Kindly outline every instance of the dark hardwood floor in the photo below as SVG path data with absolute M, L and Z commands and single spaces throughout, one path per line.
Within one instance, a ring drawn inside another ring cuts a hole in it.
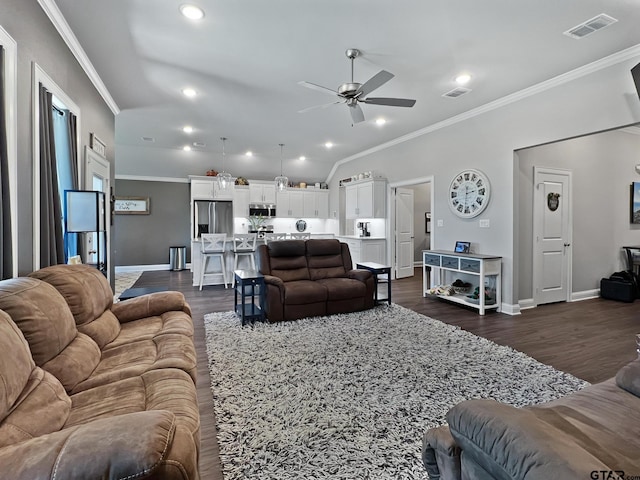
M 599 299 L 595 299 L 572 303 L 557 303 L 523 311 L 522 315 L 510 316 L 494 312 L 481 316 L 474 310 L 450 304 L 445 301 L 422 297 L 422 269 L 416 269 L 416 276 L 392 282 L 392 300 L 397 304 L 486 338 L 499 344 L 509 346 L 556 368 L 593 383 L 612 377 L 621 366 L 635 358 L 635 334 L 640 332 L 640 319 L 638 302 L 629 304 Z M 143 273 L 136 283 L 135 287 L 163 286 L 183 293 L 192 309 L 195 329 L 195 341 L 198 358 L 198 391 L 202 428 L 200 463 L 201 479 L 222 480 L 206 350 L 203 318 L 206 313 L 233 310 L 233 290 L 217 286 L 204 287 L 202 291 L 192 285 L 191 272 L 152 271 Z

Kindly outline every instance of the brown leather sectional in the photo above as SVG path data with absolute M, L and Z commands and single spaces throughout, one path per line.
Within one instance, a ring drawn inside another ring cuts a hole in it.
M 364 310 L 374 307 L 374 279 L 369 271 L 352 269 L 352 259 L 347 245 L 335 239 L 313 239 L 276 241 L 258 247 L 260 271 L 265 277 L 266 291 L 265 306 L 267 319 L 271 322 L 338 313 L 344 313 Z
M 0 281 L 0 471 L 17 480 L 41 478 L 81 479 L 96 478 L 198 479 L 198 458 L 200 438 L 200 423 L 195 384 L 196 362 L 191 314 L 182 294 L 177 292 L 157 293 L 113 304 L 113 294 L 105 277 L 94 268 L 84 265 L 60 265 L 42 269 L 27 277 Z

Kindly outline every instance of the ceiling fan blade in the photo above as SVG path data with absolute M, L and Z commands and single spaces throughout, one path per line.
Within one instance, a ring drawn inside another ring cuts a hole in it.
M 366 82 L 360 86 L 360 87 L 356 92 L 356 96 L 360 96 L 363 97 L 381 86 L 390 80 L 395 76 L 388 71 L 382 70 L 372 77 Z
M 360 100 L 359 101 L 364 103 L 371 104 L 390 106 L 403 107 L 413 107 L 417 100 L 412 99 L 390 98 L 376 97 L 378 98 L 368 98 Z
M 333 102 L 326 104 L 312 106 L 298 111 L 297 113 L 305 113 L 305 112 L 317 109 L 322 109 L 338 104 L 347 102 L 345 101 L 335 101 L 337 102 Z
M 360 106 L 356 104 L 352 105 L 349 105 L 349 110 L 352 118 L 353 124 L 359 123 L 364 121 L 365 120 L 363 111 L 362 110 Z
M 304 81 L 299 81 L 298 84 L 307 88 L 309 88 L 318 91 L 331 94 L 333 95 L 337 95 L 336 91 L 326 87 L 312 83 Z

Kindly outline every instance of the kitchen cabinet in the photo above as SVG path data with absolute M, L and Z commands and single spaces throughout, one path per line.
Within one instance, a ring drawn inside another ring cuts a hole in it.
M 220 190 L 216 177 L 210 177 L 196 178 L 190 177 L 191 189 L 191 200 L 233 200 L 234 187 L 224 190 Z
M 385 218 L 386 214 L 386 180 L 381 179 L 363 181 L 345 187 L 345 216 L 347 219 L 368 218 Z
M 233 201 L 233 213 L 234 217 L 249 217 L 249 196 L 250 194 L 248 186 L 237 186 L 234 190 Z
M 321 218 L 325 219 L 329 217 L 329 199 L 328 190 L 321 191 L 308 190 L 304 191 L 303 200 L 303 218 Z
M 250 204 L 269 204 L 271 205 L 276 204 L 276 192 L 275 185 L 272 183 L 268 184 L 250 183 L 249 188 L 249 200 Z
M 276 216 L 282 218 L 303 218 L 303 198 L 304 194 L 302 190 L 289 189 L 278 193 L 276 199 L 277 200 L 276 207 Z
M 353 269 L 357 263 L 366 262 L 373 262 L 381 264 L 386 264 L 386 239 L 382 238 L 360 237 L 349 237 L 340 236 L 335 237 L 348 245 L 352 259 Z

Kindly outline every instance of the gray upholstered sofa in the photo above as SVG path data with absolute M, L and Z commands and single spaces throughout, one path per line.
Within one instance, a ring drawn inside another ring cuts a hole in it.
M 623 367 L 614 378 L 550 402 L 520 409 L 490 400 L 482 399 L 465 401 L 452 408 L 447 415 L 448 424 L 425 432 L 423 444 L 423 460 L 431 480 L 492 479 L 524 479 L 528 480 L 557 479 L 613 479 L 640 478 L 640 358 Z

